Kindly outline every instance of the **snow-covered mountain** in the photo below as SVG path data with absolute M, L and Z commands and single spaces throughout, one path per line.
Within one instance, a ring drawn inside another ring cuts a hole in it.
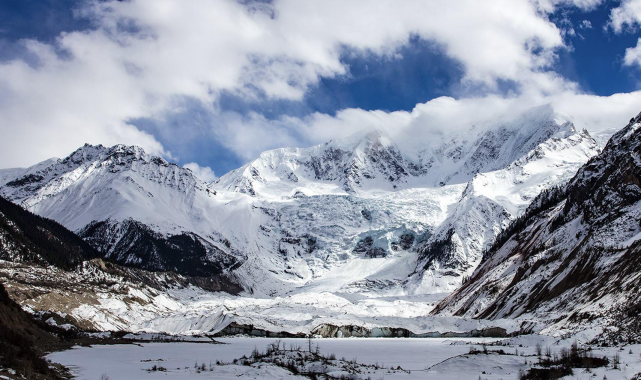
M 447 298 L 436 308 L 435 313 L 492 319 L 497 318 L 519 318 L 543 321 L 548 331 L 590 325 L 601 328 L 612 326 L 604 332 L 616 333 L 619 339 L 638 339 L 641 296 L 638 290 L 641 274 L 641 113 L 623 129 L 614 135 L 601 153 L 582 167 L 567 185 L 548 190 L 535 199 L 524 215 L 501 234 L 469 281 Z
M 548 105 L 529 110 L 523 114 L 470 126 L 464 131 L 437 132 L 418 143 L 416 151 L 402 151 L 388 135 L 377 129 L 309 148 L 285 148 L 265 152 L 252 162 L 225 175 L 213 184 L 203 183 L 188 170 L 146 154 L 138 147 L 84 146 L 63 160 L 52 159 L 27 169 L 0 170 L 0 194 L 34 212 L 56 220 L 78 233 L 105 256 L 124 264 L 157 270 L 173 270 L 191 275 L 229 274 L 251 295 L 279 295 L 312 292 L 366 293 L 372 296 L 448 293 L 460 285 L 463 277 L 470 274 L 481 260 L 482 252 L 504 226 L 520 214 L 540 191 L 566 182 L 599 148 L 587 131 L 577 131 L 568 117 L 557 114 Z
M 145 154 L 141 148 L 118 145 L 110 148 L 85 145 L 64 159 L 51 159 L 22 171 L 10 170 L 1 172 L 5 182 L 0 191 L 3 196 L 35 213 L 55 220 L 77 233 L 108 257 L 121 263 L 157 270 L 173 270 L 192 275 L 206 276 L 219 273 L 244 258 L 233 250 L 228 242 L 215 235 L 209 228 L 218 221 L 219 214 L 208 212 L 209 199 L 215 197 L 215 193 L 189 171 L 163 159 Z M 7 173 L 14 174 L 14 179 L 9 180 Z
M 270 194 L 278 197 L 289 194 L 291 190 L 304 192 L 307 191 L 325 193 L 332 191 L 339 193 L 354 193 L 364 189 L 394 190 L 407 181 L 408 177 L 419 174 L 420 170 L 417 166 L 405 161 L 399 149 L 385 133 L 379 130 L 358 133 L 346 139 L 335 141 L 305 149 L 295 148 L 284 148 L 263 152 L 259 158 L 225 175 L 216 181 L 216 188 L 254 195 L 266 196 Z M 314 184 L 319 185 L 318 189 L 314 188 Z
M 350 138 L 305 149 L 289 148 L 264 152 L 255 160 L 223 176 L 212 186 L 220 192 L 230 191 L 248 194 L 279 215 L 281 222 L 272 227 L 296 236 L 313 235 L 322 260 L 312 267 L 314 278 L 329 274 L 328 280 L 313 281 L 305 286 L 321 290 L 361 292 L 373 289 L 376 293 L 387 292 L 395 294 L 447 293 L 460 285 L 463 275 L 469 275 L 480 261 L 482 252 L 498 233 L 515 217 L 521 214 L 539 192 L 568 180 L 582 164 L 599 151 L 597 144 L 585 130 L 577 131 L 569 118 L 558 114 L 549 106 L 535 107 L 520 115 L 470 126 L 466 132 L 437 133 L 420 145 L 417 152 L 402 152 L 385 133 L 377 130 L 358 134 Z M 279 249 L 289 253 L 287 244 L 280 244 Z M 349 266 L 327 264 L 349 262 Z M 353 273 L 360 273 L 360 279 L 354 280 Z M 377 261 L 385 262 L 383 270 Z

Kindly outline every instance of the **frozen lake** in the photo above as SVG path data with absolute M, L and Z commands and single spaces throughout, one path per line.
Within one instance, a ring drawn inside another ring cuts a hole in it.
M 265 350 L 266 346 L 276 340 L 271 338 L 221 338 L 217 340 L 228 344 L 184 343 L 145 343 L 138 345 L 98 345 L 91 347 L 77 347 L 66 351 L 50 354 L 47 358 L 71 368 L 73 374 L 79 379 L 96 380 L 106 373 L 111 380 L 129 379 L 147 379 L 222 378 L 237 378 L 241 373 L 204 372 L 199 374 L 192 370 L 195 363 L 208 365 L 217 361 L 229 362 L 244 355 L 249 356 L 253 349 Z M 346 338 L 344 339 L 313 339 L 313 345 L 319 344 L 322 355 L 333 353 L 339 358 L 354 359 L 361 363 L 370 364 L 382 364 L 417 371 L 416 376 L 402 376 L 402 378 L 424 378 L 426 374 L 423 370 L 448 358 L 469 352 L 470 346 L 468 342 L 479 347 L 482 343 L 498 340 L 489 338 L 418 338 L 414 339 L 392 338 Z M 292 345 L 298 345 L 306 349 L 308 344 L 305 339 L 280 339 L 288 349 Z M 154 364 L 163 366 L 171 371 L 165 372 L 147 372 Z M 256 376 L 267 377 L 267 372 Z M 277 378 L 279 374 L 271 374 Z
M 370 338 L 314 339 L 312 344 L 318 344 L 324 357 L 333 352 L 337 358 L 356 359 L 359 363 L 384 365 L 388 367 L 400 366 L 409 372 L 388 373 L 385 369 L 375 373 L 371 379 L 437 379 L 441 380 L 476 379 L 481 375 L 483 380 L 517 379 L 518 370 L 527 368 L 537 363 L 534 346 L 537 342 L 549 346 L 554 354 L 570 346 L 570 341 L 555 341 L 549 337 L 533 336 L 524 336 L 506 340 L 507 346 L 489 347 L 490 350 L 503 349 L 510 354 L 469 355 L 470 347 L 481 349 L 483 344 L 499 340 L 490 338 Z M 265 352 L 267 345 L 277 340 L 270 338 L 236 338 L 218 338 L 223 344 L 195 343 L 150 343 L 119 345 L 98 345 L 91 347 L 77 347 L 66 351 L 50 354 L 46 358 L 69 367 L 76 378 L 86 380 L 108 379 L 112 380 L 133 379 L 236 379 L 240 378 L 263 379 L 305 379 L 277 366 L 264 364 L 251 366 L 235 365 L 215 365 L 216 361 L 229 363 L 245 355 L 249 357 L 254 348 Z M 593 355 L 597 357 L 621 355 L 621 369 L 614 369 L 610 366 L 591 370 L 575 369 L 574 375 L 567 378 L 607 378 L 612 380 L 629 379 L 641 370 L 641 345 L 631 345 L 623 347 L 593 347 Z M 304 339 L 280 339 L 285 347 L 299 346 L 307 351 L 308 342 Z M 148 372 L 154 365 L 165 367 L 167 372 Z M 195 364 L 207 366 L 205 371 L 197 371 Z

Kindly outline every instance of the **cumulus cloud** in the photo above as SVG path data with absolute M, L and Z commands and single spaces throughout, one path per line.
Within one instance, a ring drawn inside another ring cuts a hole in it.
M 334 116 L 318 113 L 302 118 L 285 117 L 269 120 L 257 114 L 244 118 L 235 114 L 222 115 L 229 128 L 217 129 L 220 139 L 245 160 L 253 159 L 264 150 L 289 146 L 307 146 L 324 143 L 331 139 L 347 137 L 364 129 L 379 129 L 386 132 L 410 159 L 431 144 L 446 140 L 473 126 L 495 125 L 496 119 L 509 119 L 537 106 L 550 105 L 554 111 L 571 118 L 577 128 L 586 129 L 599 139 L 624 126 L 631 117 L 639 113 L 641 101 L 641 91 L 607 96 L 581 94 L 568 90 L 551 95 L 532 93 L 509 97 L 494 95 L 456 99 L 449 97 L 440 97 L 418 105 L 411 111 L 386 112 L 378 110 L 347 109 L 337 112 Z M 242 141 L 256 135 L 255 144 Z
M 248 101 L 267 99 L 301 100 L 309 87 L 317 84 L 320 78 L 347 75 L 350 69 L 340 59 L 347 51 L 353 54 L 395 55 L 400 47 L 415 37 L 436 42 L 448 56 L 460 62 L 464 70 L 463 87 L 495 89 L 499 80 L 514 83 L 520 98 L 527 99 L 577 92 L 577 86 L 550 70 L 558 50 L 564 48 L 561 31 L 547 17 L 557 6 L 575 6 L 586 10 L 601 2 L 596 0 L 499 0 L 488 2 L 473 0 L 396 1 L 276 0 L 271 3 L 198 0 L 183 2 L 168 0 L 94 1 L 77 11 L 78 16 L 92 20 L 93 29 L 60 34 L 51 44 L 28 40 L 22 42 L 33 59 L 29 62 L 18 59 L 0 64 L 0 158 L 2 166 L 24 166 L 49 157 L 64 155 L 85 142 L 109 144 L 122 143 L 142 145 L 150 153 L 172 156 L 152 135 L 134 127 L 134 120 L 144 118 L 161 119 L 168 114 L 181 112 L 185 99 L 200 102 L 214 123 L 212 134 L 241 157 L 250 158 L 256 151 L 277 146 L 304 144 L 341 135 L 363 123 L 394 124 L 412 117 L 416 113 L 361 112 L 347 109 L 336 116 L 316 115 L 301 119 L 283 117 L 270 121 L 260 114 L 238 115 L 221 109 L 217 102 L 221 93 L 228 92 Z M 416 107 L 432 109 L 452 100 L 438 99 Z M 501 104 L 500 97 L 489 96 L 485 102 Z M 480 106 L 474 112 L 485 112 Z
M 623 33 L 626 29 L 630 31 L 636 31 L 638 26 L 641 24 L 641 0 L 623 0 L 619 6 L 611 10 L 609 23 L 608 25 L 616 33 Z M 623 62 L 624 66 L 641 66 L 641 39 L 639 39 L 636 46 L 628 48 L 626 50 Z
M 184 167 L 191 170 L 194 174 L 197 177 L 203 181 L 208 183 L 213 181 L 217 178 L 213 170 L 209 167 L 203 167 L 198 164 L 193 162 L 182 165 Z
M 609 26 L 617 33 L 621 33 L 626 27 L 635 29 L 640 22 L 641 18 L 641 0 L 623 0 L 619 6 L 612 9 L 610 15 Z
M 637 45 L 634 47 L 627 48 L 625 54 L 623 64 L 627 66 L 637 66 L 641 67 L 641 38 L 637 40 Z

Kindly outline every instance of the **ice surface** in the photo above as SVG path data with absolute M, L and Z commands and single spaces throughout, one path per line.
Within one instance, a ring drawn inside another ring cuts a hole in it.
M 219 340 L 227 344 L 163 343 L 144 343 L 139 346 L 131 345 L 95 346 L 91 348 L 76 347 L 70 350 L 51 354 L 47 358 L 72 368 L 74 374 L 80 379 L 98 379 L 101 374 L 106 373 L 113 379 L 158 378 L 216 378 L 235 377 L 238 373 L 228 373 L 221 367 L 217 367 L 213 374 L 208 372 L 197 374 L 193 367 L 195 363 L 208 365 L 217 361 L 229 362 L 244 355 L 249 356 L 255 347 L 262 351 L 275 339 L 259 338 L 224 338 Z M 421 339 L 351 338 L 349 339 L 313 339 L 313 345 L 319 345 L 321 354 L 328 355 L 333 352 L 338 358 L 355 359 L 360 363 L 369 364 L 382 364 L 411 370 L 415 376 L 401 376 L 401 378 L 414 379 L 426 378 L 425 369 L 451 357 L 469 352 L 470 346 L 464 343 L 474 343 L 479 350 L 482 342 L 490 343 L 494 339 Z M 286 347 L 307 345 L 307 341 L 303 339 L 280 339 Z M 160 365 L 172 370 L 166 374 L 148 373 L 144 370 L 151 367 L 155 364 Z M 267 369 L 259 375 L 278 379 L 282 373 L 274 373 Z M 163 361 L 141 362 L 149 359 L 163 359 Z
M 335 354 L 337 358 L 354 359 L 359 363 L 393 367 L 401 366 L 406 372 L 387 373 L 383 371 L 368 375 L 377 379 L 476 379 L 479 375 L 484 379 L 517 379 L 518 370 L 530 368 L 539 361 L 535 354 L 535 343 L 542 343 L 544 347 L 550 346 L 553 353 L 558 353 L 563 348 L 569 348 L 571 342 L 533 336 L 524 336 L 497 346 L 488 345 L 489 351 L 503 349 L 507 355 L 489 354 L 469 355 L 471 348 L 482 351 L 482 344 L 491 344 L 496 339 L 435 339 L 387 338 L 314 339 L 311 344 L 318 345 L 321 355 Z M 47 355 L 48 359 L 70 367 L 74 375 L 79 379 L 95 380 L 105 373 L 113 379 L 186 379 L 213 378 L 227 379 L 246 378 L 276 379 L 287 378 L 292 375 L 278 367 L 267 365 L 258 366 L 215 365 L 216 361 L 229 362 L 244 355 L 248 357 L 255 348 L 262 352 L 275 340 L 264 338 L 227 338 L 219 340 L 227 344 L 167 343 L 145 343 L 138 345 L 126 345 L 79 347 Z M 641 344 L 621 347 L 601 348 L 593 347 L 593 354 L 598 357 L 606 356 L 611 358 L 618 352 L 622 362 L 620 371 L 610 367 L 593 369 L 588 373 L 581 369 L 575 369 L 575 375 L 567 378 L 586 377 L 617 379 L 627 379 L 641 371 L 641 363 L 638 359 Z M 306 350 L 308 342 L 303 339 L 282 339 L 280 343 L 286 347 L 299 346 Z M 154 365 L 166 367 L 168 372 L 146 372 Z M 197 364 L 206 364 L 207 370 L 200 373 L 193 367 Z M 513 355 L 518 350 L 519 356 Z

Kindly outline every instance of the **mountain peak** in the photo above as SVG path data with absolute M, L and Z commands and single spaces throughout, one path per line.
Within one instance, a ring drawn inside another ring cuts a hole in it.
M 77 163 L 93 161 L 101 158 L 105 159 L 111 157 L 124 157 L 128 156 L 135 159 L 148 161 L 153 157 L 146 154 L 143 148 L 139 146 L 133 145 L 117 144 L 111 147 L 106 147 L 101 144 L 93 145 L 86 143 L 81 147 L 79 148 L 64 159 L 62 160 L 65 162 L 73 162 Z
M 332 146 L 338 149 L 349 151 L 354 151 L 361 147 L 373 144 L 377 142 L 384 146 L 388 146 L 393 145 L 392 140 L 387 132 L 379 128 L 366 128 L 355 133 L 347 137 L 339 139 L 333 139 L 322 145 L 328 146 Z
M 15 173 L 12 180 L 0 178 L 5 183 L 0 189 L 0 194 L 10 200 L 36 211 L 41 211 L 41 207 L 51 208 L 48 212 L 74 229 L 85 225 L 94 219 L 99 220 L 112 216 L 122 219 L 126 211 L 109 209 L 93 210 L 83 215 L 75 215 L 71 204 L 62 208 L 60 204 L 43 206 L 47 199 L 55 198 L 63 202 L 75 197 L 89 203 L 104 204 L 96 201 L 94 197 L 117 199 L 132 209 L 140 208 L 144 210 L 146 204 L 153 203 L 150 198 L 159 198 L 158 194 L 154 195 L 157 186 L 168 187 L 176 191 L 173 201 L 191 204 L 194 191 L 204 191 L 206 197 L 214 193 L 207 190 L 207 185 L 199 179 L 189 170 L 168 162 L 160 157 L 149 155 L 139 146 L 119 144 L 111 147 L 100 145 L 85 144 L 62 160 L 47 160 L 47 165 L 39 164 Z M 162 214 L 162 210 L 153 210 L 153 213 Z M 140 216 L 149 217 L 141 211 Z
M 617 145 L 633 136 L 636 132 L 641 126 L 641 112 L 635 117 L 631 118 L 628 124 L 621 130 L 614 134 L 608 145 Z

